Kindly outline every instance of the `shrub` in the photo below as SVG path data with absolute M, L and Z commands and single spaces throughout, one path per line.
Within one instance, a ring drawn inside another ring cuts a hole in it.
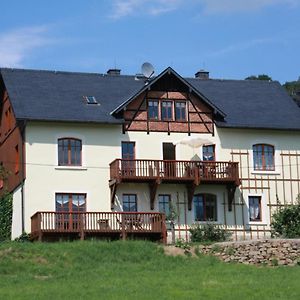
M 277 236 L 288 238 L 300 238 L 300 199 L 298 196 L 298 200 L 296 205 L 293 205 L 285 207 L 279 210 L 273 214 L 272 219 L 271 227 L 272 229 L 272 235 L 279 237 Z
M 18 237 L 14 240 L 17 242 L 29 242 L 30 240 L 30 234 L 29 234 L 25 232 L 23 233 Z
M 191 235 L 191 241 L 194 242 L 218 242 L 227 240 L 231 235 L 229 232 L 224 229 L 222 229 L 215 225 L 211 223 L 206 224 L 202 225 L 197 224 L 191 227 L 189 231 L 190 231 Z
M 8 240 L 11 238 L 11 234 L 12 214 L 12 195 L 8 193 L 7 193 L 0 197 L 0 241 Z

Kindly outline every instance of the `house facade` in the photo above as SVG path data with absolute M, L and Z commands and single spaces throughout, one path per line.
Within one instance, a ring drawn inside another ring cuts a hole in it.
M 12 239 L 24 232 L 40 232 L 39 238 L 48 234 L 112 234 L 116 235 L 142 233 L 159 233 L 159 238 L 164 238 L 165 220 L 171 209 L 176 211 L 176 235 L 189 241 L 189 227 L 196 223 L 213 222 L 231 231 L 234 239 L 262 238 L 269 235 L 272 213 L 283 205 L 295 203 L 300 190 L 300 109 L 277 82 L 224 80 L 213 80 L 196 73 L 196 78 L 184 78 L 171 68 L 167 68 L 159 75 L 149 80 L 139 76 L 124 76 L 117 70 L 111 70 L 106 74 L 98 74 L 8 69 L 1 69 L 1 127 L 0 162 L 10 175 L 7 181 L 1 185 L 13 193 L 13 212 Z

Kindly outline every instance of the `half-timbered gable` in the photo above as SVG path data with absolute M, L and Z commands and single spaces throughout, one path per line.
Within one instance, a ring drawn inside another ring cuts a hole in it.
M 214 134 L 214 118 L 217 114 L 220 117 L 224 116 L 222 112 L 211 104 L 207 99 L 192 87 L 172 69 L 168 68 L 154 79 L 151 81 L 146 81 L 144 87 L 133 97 L 118 109 L 118 114 L 124 118 L 124 131 L 134 131 L 159 132 L 179 132 L 191 134 L 192 133 L 203 133 Z

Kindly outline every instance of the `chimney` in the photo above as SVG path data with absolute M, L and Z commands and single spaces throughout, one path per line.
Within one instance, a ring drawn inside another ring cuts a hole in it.
M 113 76 L 119 76 L 121 74 L 121 70 L 119 69 L 109 69 L 107 72 L 108 75 Z
M 209 72 L 202 69 L 196 73 L 195 74 L 195 78 L 201 79 L 202 80 L 209 79 Z

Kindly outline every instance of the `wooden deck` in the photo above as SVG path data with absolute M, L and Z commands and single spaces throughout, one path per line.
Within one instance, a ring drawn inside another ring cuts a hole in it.
M 237 162 L 207 161 L 152 160 L 144 159 L 128 160 L 126 159 L 115 159 L 110 165 L 110 179 L 109 184 L 111 191 L 111 208 L 114 209 L 114 203 L 117 187 L 120 183 L 131 182 L 137 183 L 141 182 L 145 182 L 149 184 L 150 198 L 150 209 L 153 211 L 157 188 L 162 183 L 168 183 L 185 184 L 187 189 L 188 201 L 188 209 L 192 210 L 192 201 L 196 187 L 202 184 L 222 184 L 226 186 L 228 192 L 229 206 L 228 206 L 231 211 L 235 191 L 240 182 Z
M 89 212 L 79 213 L 57 212 L 36 212 L 31 218 L 31 235 L 33 240 L 53 240 L 62 238 L 73 239 L 79 238 L 84 239 L 90 237 L 95 237 L 111 239 L 142 238 L 144 239 L 159 240 L 166 244 L 166 236 L 165 215 L 160 213 L 136 212 Z
M 145 159 L 141 160 L 139 159 L 133 160 L 115 159 L 110 165 L 110 179 L 113 180 L 127 182 L 149 181 L 158 179 L 163 182 L 180 182 L 197 181 L 197 185 L 201 182 L 206 183 L 238 182 L 239 182 L 238 167 L 238 162 L 192 161 L 181 161 L 177 160 L 173 161 L 165 160 L 149 160 Z

